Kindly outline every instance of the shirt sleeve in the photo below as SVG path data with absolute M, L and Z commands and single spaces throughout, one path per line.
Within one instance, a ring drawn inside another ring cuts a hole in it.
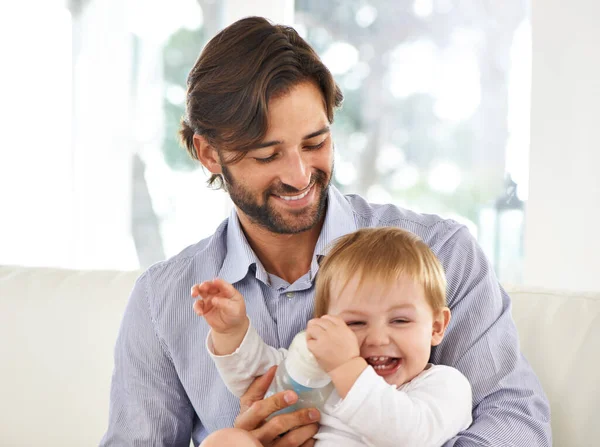
M 164 446 L 189 447 L 195 413 L 179 379 L 167 349 L 156 332 L 150 310 L 148 296 L 147 271 L 135 284 L 125 311 L 115 349 L 115 363 L 111 386 L 109 420 L 108 430 L 100 443 L 100 447 L 117 446 Z
M 458 227 L 451 234 L 447 234 L 435 250 L 445 269 L 448 284 L 447 296 L 452 315 L 451 321 L 442 343 L 433 350 L 432 362 L 456 367 L 466 376 L 472 386 L 473 396 L 473 425 L 447 443 L 444 447 L 461 446 L 551 446 L 550 409 L 548 401 L 537 377 L 521 353 L 517 331 L 511 315 L 511 299 L 500 286 L 493 270 L 477 243 L 465 227 Z
M 402 390 L 388 384 L 369 366 L 361 374 L 345 398 L 333 408 L 326 408 L 327 412 L 349 426 L 372 445 L 384 447 L 395 447 L 399 445 L 417 445 L 427 447 L 438 447 L 471 424 L 471 388 L 466 378 L 456 369 L 444 366 L 435 367 L 425 372 L 423 378 L 417 377 Z
M 220 356 L 214 354 L 214 349 L 212 343 L 211 332 L 207 335 L 206 346 L 209 354 L 215 363 L 218 372 L 228 389 L 237 397 L 241 397 L 246 391 L 255 378 L 267 372 L 270 367 L 280 364 L 287 354 L 287 349 L 277 349 L 266 344 L 260 337 L 250 322 L 246 335 L 239 346 L 232 354 Z

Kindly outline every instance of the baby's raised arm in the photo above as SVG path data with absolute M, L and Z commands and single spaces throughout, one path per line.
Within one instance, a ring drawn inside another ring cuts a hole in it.
M 194 311 L 205 319 L 211 328 L 207 341 L 207 349 L 228 389 L 235 395 L 239 397 L 245 393 L 254 378 L 265 373 L 271 366 L 280 364 L 286 353 L 285 349 L 276 349 L 266 344 L 252 327 L 246 312 L 244 298 L 232 285 L 221 279 L 216 279 L 193 286 L 191 292 L 193 298 L 198 298 L 193 305 Z
M 200 316 L 204 317 L 211 328 L 211 338 L 215 355 L 227 355 L 233 353 L 240 345 L 248 329 L 249 321 L 247 316 L 243 297 L 232 285 L 218 278 L 211 281 L 207 281 L 193 286 L 191 292 L 192 298 L 197 298 L 193 306 L 195 312 Z

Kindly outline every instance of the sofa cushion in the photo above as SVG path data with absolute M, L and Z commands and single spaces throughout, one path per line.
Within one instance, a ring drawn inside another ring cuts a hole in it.
M 98 445 L 108 423 L 108 407 L 110 383 L 113 364 L 113 348 L 127 299 L 138 272 L 78 271 L 54 269 L 12 267 L 0 266 L 0 355 L 0 394 L 2 401 L 0 412 L 3 427 L 0 434 L 0 445 L 13 447 L 38 445 L 67 447 Z
M 551 404 L 554 446 L 588 446 L 594 444 L 600 437 L 600 425 L 596 420 L 600 411 L 600 293 L 581 293 L 527 288 L 523 287 L 506 287 L 513 301 L 513 317 L 517 325 L 522 351 L 542 382 Z
M 2 397 L 0 445 L 17 446 L 39 445 L 68 447 L 97 445 L 105 430 L 108 419 L 108 404 L 114 345 L 129 293 L 139 272 L 84 271 L 0 266 L 0 355 L 0 393 Z M 521 287 L 506 287 L 513 300 L 513 316 L 518 327 L 522 350 L 540 378 L 552 405 L 554 445 L 571 447 L 592 445 L 600 436 L 600 425 L 594 421 L 600 412 L 600 392 L 597 369 L 600 365 L 600 294 L 590 294 L 532 289 Z

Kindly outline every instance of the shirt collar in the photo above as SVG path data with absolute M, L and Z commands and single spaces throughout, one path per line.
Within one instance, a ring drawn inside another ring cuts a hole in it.
M 343 194 L 331 184 L 328 190 L 328 200 L 327 209 L 322 229 L 316 245 L 310 271 L 311 282 L 318 270 L 318 261 L 328 253 L 332 242 L 341 237 L 357 230 L 354 212 L 350 204 Z M 264 268 L 250 246 L 242 230 L 237 213 L 234 206 L 228 219 L 227 236 L 227 253 L 218 276 L 231 284 L 235 283 L 243 279 L 251 266 L 255 263 L 257 270 L 257 274 L 264 271 Z
M 330 184 L 328 196 L 328 204 L 324 222 L 320 235 L 315 248 L 315 255 L 320 256 L 326 255 L 329 251 L 331 243 L 340 237 L 353 232 L 357 230 L 357 225 L 354 216 L 354 212 L 350 204 L 344 195 L 336 188 Z
M 226 246 L 226 256 L 219 272 L 217 276 L 232 284 L 238 282 L 245 277 L 249 269 L 253 264 L 260 265 L 260 262 L 250 246 L 243 232 L 237 215 L 236 208 L 233 206 L 228 220 Z
M 323 226 L 318 240 L 316 246 L 310 269 L 310 280 L 312 281 L 317 273 L 319 268 L 319 263 L 323 256 L 327 255 L 333 242 L 337 239 L 345 235 L 353 232 L 357 230 L 357 225 L 355 220 L 353 208 L 343 194 L 336 188 L 330 184 L 328 196 L 328 206 Z

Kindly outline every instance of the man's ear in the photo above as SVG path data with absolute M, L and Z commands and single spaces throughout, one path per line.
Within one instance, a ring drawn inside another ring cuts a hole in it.
M 196 153 L 199 160 L 206 169 L 213 174 L 221 174 L 222 172 L 221 164 L 219 155 L 216 149 L 211 145 L 208 142 L 203 136 L 196 134 L 193 137 L 193 142 Z
M 450 321 L 451 316 L 450 311 L 448 307 L 444 307 L 436 312 L 434 315 L 432 330 L 432 338 L 431 345 L 436 346 L 440 344 L 444 336 L 445 331 Z

